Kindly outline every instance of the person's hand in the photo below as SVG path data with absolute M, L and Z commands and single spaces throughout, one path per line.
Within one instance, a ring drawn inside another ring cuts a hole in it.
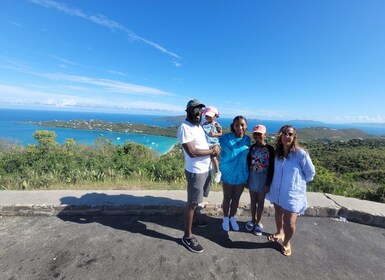
M 220 149 L 219 145 L 214 145 L 213 147 L 214 151 L 214 155 L 219 155 L 220 153 Z
M 214 135 L 215 137 L 214 132 L 210 131 L 209 134 L 209 136 L 213 137 Z

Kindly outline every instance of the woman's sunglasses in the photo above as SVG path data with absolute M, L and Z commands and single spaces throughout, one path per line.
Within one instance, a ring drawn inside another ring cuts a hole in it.
M 289 132 L 282 132 L 282 135 L 288 136 L 292 137 L 294 134 L 295 133 Z

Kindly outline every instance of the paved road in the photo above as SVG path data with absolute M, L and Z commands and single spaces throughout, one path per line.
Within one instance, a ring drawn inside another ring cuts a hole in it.
M 84 216 L 42 217 L 4 216 L 0 218 L 0 276 L 1 280 L 32 279 L 213 279 L 308 279 L 384 279 L 385 271 L 385 229 L 348 222 L 335 221 L 329 218 L 299 217 L 298 230 L 293 241 L 293 255 L 287 258 L 282 255 L 278 244 L 267 242 L 266 236 L 257 237 L 245 231 L 225 233 L 221 230 L 221 219 L 207 216 L 209 224 L 207 228 L 193 230 L 206 251 L 201 254 L 191 253 L 181 245 L 180 238 L 182 234 L 183 220 L 180 216 L 141 215 L 143 216 Z M 265 228 L 270 231 L 274 231 L 274 222 L 272 217 L 265 217 Z

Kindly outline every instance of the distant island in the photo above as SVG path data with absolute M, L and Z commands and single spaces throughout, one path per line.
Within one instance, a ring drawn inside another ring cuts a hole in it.
M 72 129 L 84 130 L 117 132 L 124 133 L 143 134 L 160 136 L 171 137 L 176 138 L 177 126 L 165 127 L 161 127 L 153 125 L 148 125 L 126 122 L 110 122 L 98 120 L 71 120 L 67 121 L 59 120 L 52 120 L 50 121 L 41 121 L 35 122 L 31 121 L 23 123 L 46 127 L 54 127 Z
M 125 133 L 143 134 L 160 136 L 171 137 L 175 138 L 176 136 L 178 125 L 184 120 L 185 116 L 177 116 L 175 117 L 166 117 L 161 119 L 177 123 L 179 124 L 175 126 L 163 127 L 126 122 L 109 122 L 98 120 L 68 120 L 70 121 L 57 120 L 33 122 L 25 122 L 23 123 L 46 127 L 53 127 L 82 130 L 105 131 Z M 335 129 L 319 126 L 315 127 L 301 128 L 297 129 L 301 141 L 310 141 L 312 140 L 326 142 L 350 140 L 351 139 L 366 139 L 381 138 L 358 129 Z M 276 135 L 268 135 L 268 138 L 274 139 Z M 225 128 L 223 132 L 228 132 L 229 130 Z M 252 133 L 248 132 L 249 136 Z

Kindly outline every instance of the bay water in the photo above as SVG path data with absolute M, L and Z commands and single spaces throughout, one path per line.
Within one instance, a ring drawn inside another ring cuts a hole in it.
M 86 112 L 63 111 L 14 109 L 8 109 L 0 108 L 0 139 L 21 144 L 21 145 L 36 144 L 32 134 L 37 130 L 45 130 L 54 131 L 57 136 L 56 140 L 62 145 L 67 138 L 73 138 L 77 143 L 82 144 L 92 145 L 98 137 L 104 137 L 116 144 L 123 144 L 128 141 L 142 144 L 151 149 L 161 154 L 167 153 L 177 142 L 177 138 L 130 133 L 122 133 L 102 131 L 69 129 L 37 126 L 23 123 L 30 121 L 36 122 L 40 121 L 63 120 L 99 120 L 111 122 L 126 122 L 149 125 L 155 125 L 160 127 L 179 126 L 180 122 L 171 121 L 163 116 L 155 115 L 140 115 L 116 113 Z M 302 121 L 298 120 L 288 121 L 260 120 L 248 119 L 248 125 L 250 132 L 253 126 L 259 123 L 264 124 L 267 128 L 269 134 L 273 134 L 277 132 L 282 125 L 290 124 L 297 128 L 316 127 L 327 127 L 337 129 L 346 129 L 350 128 L 359 129 L 370 134 L 379 135 L 385 135 L 385 124 L 332 124 L 310 121 Z M 233 119 L 220 117 L 216 120 L 225 128 L 229 128 Z

